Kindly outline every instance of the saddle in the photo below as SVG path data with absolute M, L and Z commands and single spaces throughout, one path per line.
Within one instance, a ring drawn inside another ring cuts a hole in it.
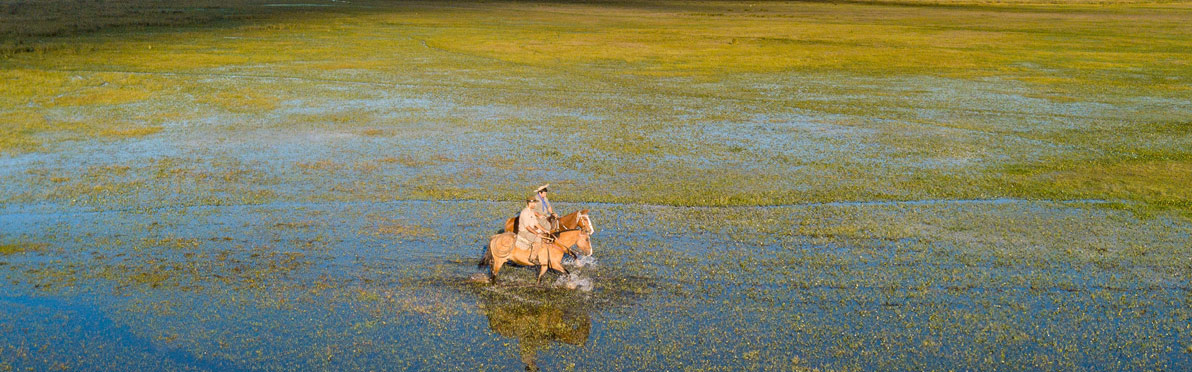
M 515 247 L 519 249 L 526 250 L 531 249 L 532 245 L 532 241 L 523 234 L 515 234 Z M 548 234 L 548 236 L 543 238 L 542 241 L 543 244 L 550 244 L 554 242 L 555 238 L 554 234 Z

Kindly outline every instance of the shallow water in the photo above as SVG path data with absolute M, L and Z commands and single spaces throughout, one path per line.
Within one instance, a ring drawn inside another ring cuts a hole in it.
M 998 23 L 988 24 L 990 7 L 775 3 L 741 9 L 732 3 L 685 2 L 650 5 L 355 3 L 336 9 L 299 8 L 293 16 L 206 26 L 104 33 L 0 60 L 6 82 L 0 114 L 19 141 L 0 145 L 0 300 L 0 370 L 512 370 L 532 366 L 556 370 L 1185 370 L 1192 364 L 1190 224 L 1187 218 L 1188 105 L 1183 32 L 1185 12 L 1173 8 L 1049 6 L 998 8 Z M 476 264 L 486 241 L 531 186 L 555 184 L 559 211 L 590 208 L 597 230 L 594 255 L 568 263 L 573 275 L 549 274 L 538 287 L 531 268 L 504 269 L 501 284 L 491 285 Z M 1103 34 L 1104 49 L 1090 48 L 1086 33 Z M 642 46 L 642 56 L 614 55 Z
M 506 269 L 498 286 L 476 279 L 482 246 L 503 217 L 517 211 L 514 202 L 418 201 L 378 203 L 307 203 L 90 211 L 50 205 L 5 209 L 0 220 L 6 239 L 46 245 L 36 250 L 2 256 L 3 290 L 3 361 L 14 368 L 128 370 L 151 364 L 166 370 L 353 369 L 515 369 L 531 363 L 545 369 L 628 370 L 677 367 L 782 370 L 816 367 L 835 369 L 982 369 L 1058 368 L 1167 369 L 1192 362 L 1183 345 L 1190 338 L 1186 264 L 1168 265 L 1141 259 L 1108 266 L 1095 258 L 1067 257 L 1049 234 L 1091 230 L 1130 216 L 1082 205 L 1003 200 L 989 203 L 827 204 L 760 209 L 556 204 L 560 210 L 591 208 L 597 229 L 594 256 L 570 263 L 572 277 L 552 274 L 537 288 L 530 268 Z M 1110 234 L 1087 238 L 1144 241 L 1154 248 L 1185 243 L 1189 226 L 1134 222 Z M 947 226 L 950 221 L 981 220 L 994 229 L 1005 217 L 1030 214 L 1033 223 L 994 242 Z

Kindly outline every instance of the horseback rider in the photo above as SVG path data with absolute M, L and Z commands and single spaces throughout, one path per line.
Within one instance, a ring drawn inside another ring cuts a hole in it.
M 529 257 L 532 262 L 538 261 L 538 256 L 542 247 L 543 239 L 548 237 L 549 231 L 539 222 L 545 219 L 538 211 L 540 202 L 536 199 L 527 199 L 526 207 L 520 212 L 518 220 L 518 225 L 515 245 L 521 249 L 530 249 L 530 253 Z
M 545 184 L 536 189 L 536 197 L 539 202 L 540 225 L 547 227 L 550 231 L 554 231 L 558 230 L 558 216 L 555 214 L 547 196 L 549 184 Z

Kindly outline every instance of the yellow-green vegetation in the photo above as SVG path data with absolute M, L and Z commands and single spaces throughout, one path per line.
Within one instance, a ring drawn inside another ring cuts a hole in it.
M 157 370 L 511 370 L 539 365 L 548 370 L 1184 370 L 1192 364 L 1188 276 L 1192 271 L 1192 6 L 1185 2 L 923 0 L 827 3 L 770 1 L 451 2 L 190 0 L 165 4 L 133 0 L 0 3 L 0 277 L 0 346 L 0 369 Z M 534 287 L 530 268 L 503 269 L 502 285 L 489 285 L 475 268 L 482 247 L 534 186 L 551 182 L 558 211 L 593 210 L 596 260 L 570 263 L 574 276 L 549 275 L 545 287 Z
M 35 252 L 43 250 L 45 246 L 44 244 L 22 243 L 4 243 L 0 245 L 0 255 L 9 255 L 28 252 Z
M 1135 211 L 1188 214 L 1187 173 L 1191 49 L 1188 6 L 1181 3 L 1064 4 L 700 2 L 551 3 L 362 3 L 283 10 L 246 3 L 228 7 L 245 19 L 148 32 L 124 29 L 61 38 L 28 36 L 30 42 L 63 47 L 11 54 L 4 61 L 2 152 L 11 157 L 32 152 L 54 153 L 94 139 L 116 148 L 152 138 L 146 157 L 172 156 L 181 151 L 212 151 L 253 162 L 291 187 L 235 185 L 284 200 L 387 200 L 395 198 L 518 199 L 525 184 L 544 177 L 571 184 L 563 199 L 679 205 L 767 205 L 848 200 L 975 199 L 1002 197 L 1125 201 Z M 181 201 L 145 193 L 137 203 L 175 204 Z M 72 168 L 42 170 L 74 180 Z M 38 198 L 18 193 L 4 199 L 27 202 Z M 535 133 L 548 133 L 553 143 L 530 140 Z M 284 162 L 329 166 L 291 168 Z M 114 164 L 137 168 L 137 159 Z M 311 146 L 329 151 L 300 151 Z

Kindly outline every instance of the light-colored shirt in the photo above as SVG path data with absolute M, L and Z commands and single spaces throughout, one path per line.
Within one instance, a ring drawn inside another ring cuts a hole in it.
M 522 231 L 536 233 L 539 229 L 531 230 L 530 229 L 531 226 L 539 226 L 538 217 L 530 206 L 527 206 L 520 212 L 519 217 L 519 222 L 518 231 Z
M 540 202 L 540 210 L 541 214 L 546 215 L 550 213 L 550 205 L 549 200 L 542 196 L 537 196 L 537 197 Z

